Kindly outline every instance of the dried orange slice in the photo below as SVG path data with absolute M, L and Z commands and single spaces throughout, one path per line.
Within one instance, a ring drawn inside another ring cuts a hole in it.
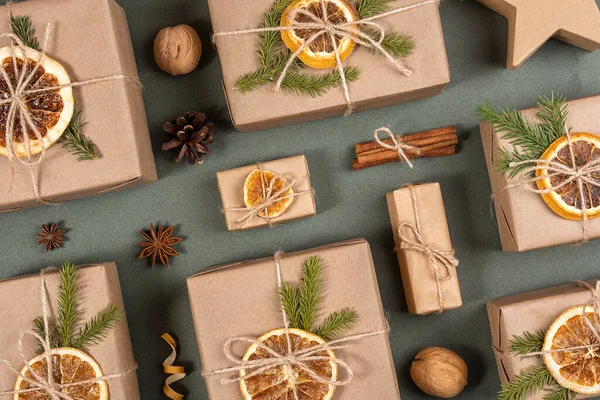
M 294 384 L 300 400 L 329 400 L 334 396 L 335 386 L 315 381 L 308 373 L 299 367 L 279 366 L 269 369 L 263 373 L 240 381 L 240 387 L 245 400 L 285 400 L 294 398 L 293 391 Z M 337 366 L 333 360 L 336 355 L 330 350 L 324 350 L 315 354 L 315 356 L 329 357 L 329 359 L 309 361 L 305 364 L 320 377 L 329 381 L 335 381 L 337 377 Z M 326 343 L 324 339 L 314 334 L 298 329 L 290 328 L 289 332 L 292 352 L 313 347 Z M 285 333 L 285 329 L 281 328 L 269 332 L 256 339 L 263 344 L 279 354 L 286 354 L 288 350 L 288 343 Z M 253 343 L 247 350 L 243 358 L 244 361 L 260 360 L 271 356 L 266 351 Z M 241 377 L 246 376 L 247 372 L 243 370 L 239 372 Z
M 21 121 L 18 112 L 13 119 L 12 142 L 14 152 L 17 157 L 27 157 L 27 150 L 24 137 L 25 131 L 30 141 L 30 155 L 41 153 L 43 145 L 46 149 L 57 141 L 62 135 L 69 124 L 74 112 L 74 101 L 71 87 L 64 87 L 59 89 L 24 95 L 24 101 L 34 123 L 43 140 L 38 140 L 34 130 L 29 125 Z M 24 87 L 25 90 L 41 89 L 71 83 L 68 73 L 61 64 L 45 55 L 37 68 L 34 68 L 43 54 L 29 47 L 24 51 L 15 46 L 7 46 L 0 49 L 0 66 L 5 71 L 14 89 L 17 84 L 24 68 L 26 69 L 25 78 L 29 77 L 31 72 L 35 71 Z M 7 115 L 11 104 L 2 104 L 0 108 L 0 155 L 8 156 L 6 144 Z M 0 74 L 0 99 L 10 98 L 9 86 L 4 78 L 4 74 Z M 14 52 L 16 63 L 16 68 L 12 56 Z
M 582 394 L 595 394 L 600 393 L 600 347 L 589 347 L 585 348 L 544 354 L 544 361 L 547 368 L 560 386 Z M 575 347 L 600 344 L 584 321 L 583 316 L 583 306 L 575 306 L 563 312 L 552 324 L 546 334 L 542 351 L 566 349 Z M 600 327 L 600 322 L 592 306 L 587 306 L 585 315 L 594 326 Z
M 93 380 L 104 375 L 99 365 L 91 356 L 80 350 L 72 348 L 57 348 L 51 350 L 53 369 L 54 382 L 58 384 L 68 384 Z M 78 385 L 66 386 L 59 390 L 74 399 L 81 400 L 109 400 L 108 384 L 106 380 Z M 14 400 L 52 400 L 52 396 L 42 389 L 14 394 Z M 39 375 L 44 377 L 48 374 L 46 354 L 42 354 L 29 361 L 29 366 Z M 19 377 L 15 385 L 15 391 L 31 389 L 36 387 Z M 32 373 L 24 366 L 20 374 L 35 381 Z
M 553 192 L 542 194 L 543 199 L 553 211 L 562 217 L 571 220 L 583 220 L 582 201 L 577 179 Z M 571 137 L 576 166 L 583 166 L 592 161 L 600 161 L 600 137 L 589 133 L 573 133 Z M 557 162 L 569 167 L 573 167 L 567 136 L 564 136 L 553 142 L 539 159 Z M 600 187 L 583 182 L 585 207 L 588 220 L 600 216 Z M 537 187 L 542 190 L 555 187 L 566 180 L 569 177 L 562 174 L 537 180 Z M 548 174 L 547 169 L 539 167 L 536 171 L 536 177 Z M 592 173 L 587 176 L 600 184 L 600 173 Z
M 323 33 L 302 50 L 298 56 L 303 63 L 313 68 L 322 69 L 335 67 L 337 63 L 333 44 L 329 33 Z M 359 17 L 355 8 L 345 0 L 325 0 L 328 21 L 332 24 L 339 24 L 357 21 Z M 299 8 L 304 9 L 320 19 L 324 18 L 321 0 L 296 0 L 286 8 L 282 15 L 280 23 L 281 26 L 292 26 L 292 11 Z M 308 39 L 317 33 L 319 29 L 300 28 L 292 30 L 282 30 L 281 36 L 285 44 L 292 52 L 296 52 L 304 43 Z M 351 53 L 356 43 L 351 38 L 335 35 L 335 40 L 341 61 L 345 60 Z M 294 21 L 307 23 L 314 22 L 310 17 L 300 14 L 295 14 Z M 358 31 L 356 24 L 351 27 Z
M 263 202 L 268 195 L 269 187 L 271 195 L 279 193 L 278 197 L 283 199 L 277 201 L 270 205 L 264 210 L 260 211 L 258 215 L 265 218 L 274 218 L 283 214 L 293 201 L 293 197 L 282 198 L 292 194 L 293 190 L 284 177 L 273 172 L 265 170 L 260 171 L 256 168 L 247 176 L 244 186 L 244 202 L 247 207 L 255 207 Z

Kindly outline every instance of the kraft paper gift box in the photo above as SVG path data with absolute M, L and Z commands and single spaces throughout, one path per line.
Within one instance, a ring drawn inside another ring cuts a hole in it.
M 56 143 L 46 151 L 45 159 L 39 168 L 37 180 L 43 198 L 58 202 L 94 195 L 118 189 L 146 184 L 157 179 L 143 100 L 140 87 L 126 80 L 116 80 L 73 88 L 76 111 L 81 111 L 82 120 L 87 122 L 83 133 L 95 143 L 100 159 L 77 162 L 77 156 L 68 152 L 61 143 Z M 50 29 L 47 54 L 65 67 L 73 82 L 117 75 L 124 75 L 137 80 L 138 74 L 125 12 L 114 0 L 31 0 L 12 4 L 11 9 L 14 16 L 29 16 L 42 44 L 46 25 L 50 23 Z M 29 168 L 14 160 L 15 174 L 11 190 L 11 168 L 7 157 L 0 157 L 0 211 L 9 211 L 40 205 L 34 194 Z M 7 7 L 0 7 L 0 33 L 10 32 Z M 3 39 L 1 46 L 9 45 L 8 39 Z
M 273 256 L 266 258 L 236 263 L 210 268 L 188 278 L 188 288 L 193 319 L 204 373 L 227 367 L 232 365 L 223 352 L 223 346 L 228 339 L 241 336 L 256 338 L 265 333 L 283 326 L 278 290 L 276 269 Z M 299 282 L 302 263 L 310 256 L 317 256 L 323 261 L 323 297 L 320 317 L 325 316 L 333 311 L 352 306 L 358 313 L 358 321 L 348 335 L 384 330 L 388 331 L 369 245 L 364 239 L 357 239 L 299 252 L 284 254 L 280 264 L 283 281 Z M 383 333 L 347 343 L 345 348 L 336 350 L 336 355 L 349 364 L 355 376 L 349 385 L 338 387 L 335 393 L 335 399 L 350 400 L 374 398 L 381 400 L 395 400 L 400 399 L 393 359 L 387 334 Z M 205 377 L 210 400 L 228 399 L 233 400 L 242 398 L 239 383 L 222 384 L 220 379 L 230 377 L 225 374 Z M 240 357 L 246 348 L 242 345 Z
M 492 126 L 486 123 L 481 123 L 481 136 L 491 185 L 496 217 L 503 249 L 508 252 L 517 252 L 536 249 L 558 245 L 582 242 L 583 237 L 582 233 L 583 229 L 582 221 L 573 221 L 562 218 L 550 209 L 539 194 L 533 193 L 521 187 L 505 189 L 512 181 L 496 169 L 494 163 L 498 156 L 499 149 L 504 148 L 510 149 L 513 147 L 505 140 L 501 139 L 501 134 L 495 131 Z M 578 132 L 585 132 L 600 135 L 600 96 L 596 96 L 568 101 L 567 106 L 568 113 L 567 125 L 573 133 Z M 600 237 L 600 219 L 591 219 L 588 223 L 588 239 Z M 521 111 L 523 115 L 530 119 L 535 121 L 536 108 Z
M 23 360 L 19 352 L 19 338 L 21 334 L 32 330 L 34 318 L 42 315 L 41 288 L 40 273 L 0 280 L 0 300 L 6 306 L 0 307 L 0 321 L 4 321 L 0 336 L 0 357 L 5 359 L 19 371 L 23 366 Z M 124 316 L 99 344 L 90 346 L 89 353 L 100 365 L 105 376 L 128 372 L 124 376 L 107 380 L 110 399 L 140 400 L 138 383 L 136 373 L 132 370 L 136 365 L 133 355 L 127 322 Z M 117 268 L 113 262 L 78 266 L 79 297 L 80 301 L 79 308 L 82 315 L 82 321 L 87 321 L 108 306 L 114 304 L 124 309 Z M 59 272 L 46 272 L 45 280 L 50 306 L 50 316 L 56 318 Z M 13 390 L 17 377 L 6 365 L 0 363 L 0 392 Z M 27 336 L 24 341 L 24 355 L 31 358 L 35 357 L 38 344 L 35 338 Z
M 409 57 L 395 59 L 413 72 L 410 77 L 405 76 L 383 57 L 357 45 L 351 55 L 343 62 L 344 66 L 355 66 L 360 68 L 360 78 L 349 84 L 350 95 L 356 111 L 385 106 L 432 96 L 442 92 L 450 80 L 449 69 L 438 5 L 432 3 L 376 20 L 386 32 L 397 32 L 411 36 L 415 43 L 415 50 Z M 242 132 L 261 130 L 278 126 L 345 114 L 348 107 L 341 87 L 332 88 L 322 96 L 314 97 L 274 91 L 275 83 L 269 83 L 251 92 L 244 94 L 234 88 L 239 76 L 259 70 L 260 65 L 257 54 L 259 38 L 257 33 L 227 36 L 215 36 L 214 41 L 219 54 L 223 75 L 223 85 L 233 123 Z M 264 20 L 264 13 L 273 6 L 275 0 L 208 0 L 214 33 L 219 33 L 260 27 Z M 415 4 L 421 0 L 399 0 L 389 3 L 390 8 L 399 8 Z M 306 67 L 302 71 L 321 73 L 328 70 L 316 70 Z
M 441 302 L 438 293 L 438 284 L 431 259 L 424 252 L 411 249 L 401 249 L 402 240 L 399 235 L 399 229 L 404 222 L 416 227 L 418 217 L 423 244 L 433 249 L 448 253 L 448 257 L 453 251 L 441 191 L 439 183 L 425 183 L 427 184 L 409 185 L 387 194 L 387 202 L 392 226 L 403 285 L 409 312 L 413 314 L 423 315 L 456 308 L 462 306 L 462 299 L 455 265 L 451 269 L 450 278 L 439 282 L 442 294 Z M 436 264 L 440 271 L 440 277 L 445 277 L 447 273 L 439 259 Z M 413 232 L 403 231 L 411 241 L 417 240 Z M 417 204 L 413 204 L 412 190 Z
M 315 215 L 316 211 L 315 197 L 310 180 L 310 174 L 306 157 L 302 155 L 272 161 L 264 162 L 218 172 L 217 177 L 218 185 L 221 196 L 222 208 L 228 230 L 233 231 L 277 224 Z M 244 207 L 244 184 L 249 173 L 258 168 L 259 164 L 264 171 L 271 171 L 283 177 L 291 186 L 293 191 L 299 195 L 293 198 L 292 203 L 281 216 L 268 219 L 257 215 L 246 221 L 240 221 L 250 210 L 239 209 Z
M 491 331 L 492 343 L 501 383 L 509 382 L 522 371 L 533 365 L 543 365 L 542 357 L 523 357 L 511 355 L 509 351 L 509 344 L 514 335 L 522 335 L 525 331 L 533 333 L 540 331 L 546 332 L 554 320 L 564 311 L 572 307 L 585 304 L 590 299 L 592 294 L 590 290 L 575 283 L 563 285 L 522 293 L 490 301 L 486 304 Z M 544 393 L 537 393 L 527 397 L 526 400 L 542 400 Z M 577 395 L 577 399 L 589 398 L 590 396 Z M 588 285 L 595 286 L 595 281 L 589 281 Z

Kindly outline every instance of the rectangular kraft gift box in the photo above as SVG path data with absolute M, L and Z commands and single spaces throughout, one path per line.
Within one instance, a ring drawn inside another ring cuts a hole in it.
M 0 357 L 7 359 L 18 371 L 24 365 L 18 349 L 19 335 L 23 332 L 32 330 L 34 318 L 42 315 L 40 277 L 39 273 L 0 280 L 0 300 L 6 306 L 0 307 L 0 321 L 4 321 L 0 334 Z M 82 321 L 87 321 L 109 305 L 114 304 L 124 308 L 117 268 L 113 262 L 79 266 L 80 309 L 82 313 Z M 100 365 L 105 375 L 111 375 L 125 372 L 136 366 L 133 354 L 127 322 L 124 317 L 108 334 L 106 338 L 96 345 L 90 346 L 89 353 Z M 134 371 L 125 376 L 108 380 L 110 398 L 133 400 L 140 399 L 137 375 Z M 48 272 L 45 278 L 47 290 L 49 296 L 51 316 L 55 318 L 59 272 Z M 0 363 L 0 391 L 13 390 L 17 377 L 4 365 Z M 36 357 L 37 341 L 28 335 L 24 342 L 24 353 L 31 358 Z
M 416 217 L 411 192 L 411 187 L 414 192 L 417 200 L 417 211 L 421 227 L 421 233 L 424 243 L 433 249 L 444 251 L 453 251 L 440 187 L 439 183 L 426 183 L 415 185 L 409 185 L 387 194 L 387 200 L 404 290 L 407 302 L 408 310 L 411 314 L 423 315 L 441 311 L 440 306 L 436 281 L 431 261 L 424 253 L 413 250 L 400 250 L 401 241 L 399 237 L 399 228 L 402 223 L 407 222 L 416 227 Z M 462 306 L 462 299 L 457 274 L 454 269 L 452 278 L 441 282 L 443 301 L 443 310 L 453 309 Z
M 375 21 L 387 32 L 396 32 L 409 35 L 414 39 L 415 47 L 413 54 L 406 58 L 397 58 L 405 67 L 413 71 L 412 77 L 405 76 L 383 57 L 357 45 L 353 52 L 344 62 L 344 66 L 356 66 L 360 68 L 360 79 L 349 84 L 350 94 L 356 111 L 385 106 L 432 96 L 442 92 L 450 80 L 449 69 L 438 5 L 428 4 Z M 261 130 L 288 124 L 341 115 L 348 109 L 341 87 L 331 89 L 324 95 L 316 98 L 275 91 L 273 82 L 265 85 L 252 92 L 242 94 L 234 88 L 239 76 L 259 70 L 260 65 L 256 52 L 259 45 L 258 33 L 227 36 L 218 36 L 214 38 L 222 66 L 224 89 L 233 123 L 242 132 Z M 275 0 L 208 0 L 214 33 L 259 28 L 264 20 L 264 13 L 273 6 Z M 419 2 L 421 0 L 398 0 L 389 4 L 391 8 L 405 7 Z M 321 73 L 328 70 L 319 70 L 303 67 L 303 71 Z
M 38 181 L 42 197 L 57 202 L 90 196 L 117 189 L 142 185 L 157 179 L 141 88 L 130 82 L 118 80 L 73 88 L 76 111 L 81 111 L 82 120 L 87 122 L 83 133 L 94 142 L 100 156 L 98 160 L 77 162 L 77 156 L 68 152 L 61 143 L 56 143 L 46 151 L 45 160 L 39 168 Z M 47 55 L 61 63 L 67 70 L 72 82 L 116 75 L 124 75 L 137 79 L 138 74 L 126 17 L 122 8 L 113 0 L 32 0 L 11 4 L 13 15 L 30 17 L 41 44 L 47 24 L 51 24 Z M 10 211 L 39 205 L 34 195 L 29 169 L 16 161 L 14 183 L 10 192 L 11 168 L 7 157 L 0 158 L 0 211 Z M 7 7 L 0 8 L 0 33 L 10 32 Z M 1 46 L 9 45 L 8 39 L 3 39 Z
M 514 377 L 529 366 L 543 364 L 542 357 L 527 357 L 511 356 L 509 349 L 509 343 L 513 336 L 522 334 L 527 331 L 533 333 L 539 331 L 546 331 L 552 323 L 562 312 L 571 307 L 583 304 L 591 298 L 591 290 L 573 283 L 522 293 L 490 301 L 486 304 L 490 324 L 493 349 L 497 364 L 499 376 L 502 383 L 510 382 Z M 538 393 L 527 397 L 527 400 L 542 400 L 543 394 Z M 589 398 L 589 396 L 578 395 L 576 399 Z M 588 285 L 595 286 L 595 281 L 589 281 Z
M 540 195 L 519 187 L 504 190 L 511 181 L 506 176 L 496 170 L 494 163 L 498 156 L 500 148 L 512 148 L 490 124 L 480 123 L 481 135 L 493 196 L 497 222 L 500 234 L 503 250 L 507 252 L 518 252 L 571 243 L 577 243 L 582 241 L 582 222 L 566 220 L 553 212 L 546 204 Z M 600 135 L 600 95 L 569 101 L 567 105 L 568 114 L 567 125 L 573 133 L 578 132 L 585 132 Z M 600 219 L 593 219 L 588 222 L 588 235 L 589 239 L 600 237 Z M 537 107 L 521 111 L 523 115 L 532 120 L 536 119 Z
M 202 369 L 206 372 L 231 366 L 230 362 L 223 353 L 223 345 L 230 338 L 243 336 L 256 338 L 269 331 L 283 327 L 275 267 L 272 256 L 262 259 L 241 262 L 210 268 L 190 277 L 187 281 L 192 314 L 202 362 Z M 302 263 L 310 256 L 317 256 L 323 261 L 323 298 L 319 321 L 331 312 L 347 307 L 355 308 L 360 318 L 348 335 L 377 331 L 387 328 L 369 244 L 363 239 L 357 239 L 308 250 L 285 254 L 281 262 L 282 281 L 299 282 Z M 347 343 L 347 347 L 335 351 L 336 355 L 349 364 L 355 376 L 348 386 L 338 387 L 334 398 L 341 400 L 350 400 L 374 398 L 381 400 L 400 399 L 393 359 L 387 334 L 382 334 Z M 243 398 L 238 383 L 224 385 L 219 381 L 227 375 L 218 375 L 205 378 L 210 400 L 233 400 Z M 245 347 L 238 349 L 243 354 Z
M 315 199 L 310 180 L 310 173 L 305 155 L 301 155 L 261 163 L 263 170 L 270 171 L 283 176 L 292 186 L 295 193 L 306 192 L 294 197 L 291 204 L 283 214 L 270 220 L 271 225 L 316 215 Z M 230 210 L 233 208 L 244 207 L 244 186 L 246 178 L 250 172 L 258 168 L 259 163 L 223 171 L 217 172 L 217 180 L 222 202 L 222 209 L 225 216 L 227 230 L 232 231 L 267 226 L 270 221 L 257 215 L 246 224 L 236 221 L 245 215 L 247 211 Z

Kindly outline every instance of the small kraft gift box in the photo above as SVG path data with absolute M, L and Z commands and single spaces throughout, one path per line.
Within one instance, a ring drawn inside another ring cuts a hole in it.
M 217 177 L 218 185 L 221 196 L 222 208 L 228 230 L 233 231 L 273 225 L 315 215 L 316 213 L 315 194 L 310 181 L 310 174 L 305 156 L 301 155 L 265 162 L 260 162 L 246 166 L 218 172 Z
M 439 183 L 426 183 L 405 186 L 386 195 L 403 285 L 409 313 L 423 315 L 456 308 L 463 304 L 456 269 L 458 261 L 455 257 L 451 242 L 442 195 Z
M 500 129 L 488 122 L 481 122 L 481 137 L 491 185 L 497 223 L 503 250 L 509 252 L 518 252 L 565 244 L 583 243 L 600 236 L 600 219 L 594 219 L 599 215 L 600 197 L 600 183 L 598 179 L 600 148 L 600 95 L 576 100 L 564 101 L 554 98 L 540 98 L 539 107 L 517 112 L 533 132 L 537 132 L 546 143 L 528 140 L 525 148 L 520 136 L 514 136 L 514 132 Z M 516 112 L 509 117 L 515 120 Z
M 15 399 L 68 398 L 83 398 L 84 392 L 101 398 L 139 400 L 140 396 L 136 372 L 137 365 L 134 359 L 116 265 L 110 262 L 76 267 L 66 262 L 60 269 L 46 268 L 39 273 L 0 280 L 0 299 L 6 306 L 0 308 L 0 320 L 4 322 L 0 335 L 0 393 Z M 50 356 L 53 360 L 53 379 L 45 374 Z
M 29 0 L 0 7 L 0 60 L 3 72 L 0 76 L 0 90 L 3 94 L 2 112 L 4 116 L 0 124 L 0 211 L 10 211 L 44 204 L 61 202 L 152 182 L 157 179 L 144 105 L 126 16 L 122 8 L 113 0 Z M 11 35 L 11 19 L 16 32 L 20 30 L 21 35 Z M 26 57 L 28 68 L 21 68 Z
M 362 0 L 342 1 L 322 0 L 208 0 L 214 33 L 213 39 L 219 54 L 223 75 L 223 86 L 233 123 L 240 132 L 256 131 L 288 124 L 345 114 L 370 108 L 381 107 L 440 94 L 449 82 L 450 74 L 437 0 L 399 0 L 385 3 Z
M 208 268 L 188 278 L 188 290 L 203 371 L 210 399 L 243 399 L 250 395 L 294 396 L 294 392 L 315 393 L 341 400 L 369 399 L 396 400 L 400 397 L 388 336 L 388 326 L 385 318 L 369 245 L 363 238 L 289 254 L 280 252 L 271 257 Z M 307 306 L 300 313 L 297 304 L 299 298 Z M 273 379 L 268 376 L 283 374 Z

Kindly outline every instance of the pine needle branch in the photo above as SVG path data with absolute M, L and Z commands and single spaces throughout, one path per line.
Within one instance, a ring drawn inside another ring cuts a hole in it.
M 77 272 L 76 268 L 71 262 L 67 262 L 62 265 L 60 272 L 60 278 L 58 292 L 58 330 L 60 338 L 60 343 L 61 347 L 71 347 L 73 340 L 73 333 L 74 327 L 78 322 L 80 318 L 80 314 L 78 311 L 78 301 Z
M 107 331 L 113 328 L 123 317 L 123 313 L 121 307 L 114 305 L 110 305 L 105 310 L 101 311 L 82 328 L 81 327 L 77 336 L 73 342 L 72 347 L 80 349 L 86 349 L 92 345 L 98 344 L 103 339 L 107 337 Z
M 415 47 L 414 40 L 409 36 L 404 34 L 391 32 L 385 35 L 381 43 L 382 48 L 392 56 L 407 57 L 413 52 Z M 373 39 L 377 41 L 380 39 L 380 32 L 370 29 L 366 29 L 362 31 Z M 380 53 L 377 49 L 369 47 L 367 48 L 373 53 Z
M 522 400 L 526 399 L 528 395 L 542 390 L 549 385 L 555 384 L 555 380 L 545 366 L 535 366 L 527 369 L 515 377 L 511 382 L 504 384 L 498 396 L 498 400 Z
M 288 282 L 284 282 L 280 289 L 280 293 L 282 304 L 287 315 L 289 319 L 289 326 L 292 328 L 296 328 L 301 329 L 301 320 L 299 310 L 300 304 L 299 299 L 298 288 Z
M 548 391 L 548 395 L 547 393 L 543 398 L 545 400 L 570 400 L 574 398 L 577 394 L 577 393 L 563 387 L 558 387 L 556 388 Z
M 288 61 L 288 56 L 281 54 L 274 57 L 271 64 L 267 66 L 264 66 L 256 71 L 242 76 L 236 81 L 235 89 L 244 94 L 257 89 L 259 87 L 271 82 L 276 82 L 283 71 Z M 299 71 L 299 66 L 297 62 L 293 62 L 288 71 L 291 72 Z
M 358 321 L 358 313 L 353 309 L 345 308 L 329 315 L 314 333 L 319 336 L 327 340 L 330 340 L 338 336 L 351 329 L 353 324 Z
M 83 129 L 87 122 L 82 122 L 81 117 L 81 112 L 75 112 L 67 128 L 59 140 L 68 151 L 78 156 L 78 161 L 91 160 L 95 160 L 99 158 L 96 152 L 96 147 L 90 138 L 86 137 L 83 133 Z
M 267 67 L 272 64 L 272 61 L 277 51 L 281 50 L 283 43 L 279 32 L 274 31 L 272 32 L 265 32 L 260 34 L 261 43 L 258 51 L 260 63 L 263 67 Z M 279 26 L 282 14 L 285 10 L 294 0 L 276 0 L 272 8 L 267 11 L 264 15 L 263 27 L 274 27 Z
M 568 112 L 565 98 L 559 95 L 555 97 L 553 92 L 550 98 L 543 96 L 539 97 L 538 104 L 539 110 L 536 115 L 543 121 L 542 127 L 545 128 L 550 139 L 553 142 L 563 136 L 564 136 L 566 128 L 566 119 L 568 115 Z
M 530 353 L 539 352 L 542 350 L 543 345 L 545 338 L 545 332 L 539 331 L 533 333 L 526 331 L 522 335 L 518 335 L 514 336 L 509 342 L 509 350 L 512 354 L 517 355 L 525 355 Z
M 359 0 L 359 1 L 356 7 L 359 18 L 362 19 L 370 17 L 381 13 L 387 10 L 387 4 L 396 0 Z
M 32 25 L 31 19 L 27 16 L 13 16 L 11 15 L 10 19 L 12 32 L 22 41 L 25 46 L 32 48 L 36 50 L 40 51 L 40 47 L 39 42 L 35 34 L 35 30 Z
M 43 317 L 39 316 L 33 320 L 34 332 L 40 336 L 45 339 L 46 333 L 44 325 Z M 60 347 L 58 342 L 56 340 L 56 329 L 54 326 L 50 326 L 50 331 L 49 335 L 50 345 L 51 348 L 55 348 Z M 37 354 L 41 354 L 45 352 L 43 344 L 38 340 L 39 344 L 37 351 Z
M 336 69 L 328 73 L 324 74 L 314 74 L 295 72 L 291 72 L 286 75 L 282 82 L 281 89 L 301 95 L 308 95 L 312 97 L 323 96 L 329 89 L 341 85 L 341 78 L 338 70 Z M 348 83 L 355 81 L 359 78 L 360 70 L 354 66 L 344 68 L 344 75 Z
M 301 282 L 298 291 L 300 328 L 311 333 L 321 302 L 320 289 L 322 281 L 322 265 L 320 259 L 315 256 L 311 256 L 305 261 L 302 267 L 302 273 Z

